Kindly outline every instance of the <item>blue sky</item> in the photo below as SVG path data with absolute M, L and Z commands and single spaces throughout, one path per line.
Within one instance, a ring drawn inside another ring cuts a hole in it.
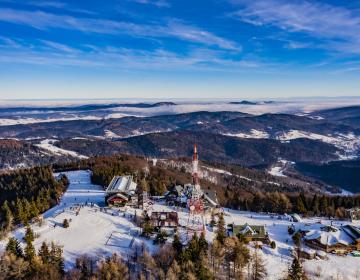
M 105 0 L 101 1 L 93 0 L 82 1 L 0 0 L 0 98 L 215 98 L 261 98 L 307 96 L 360 96 L 360 1 L 248 0 Z

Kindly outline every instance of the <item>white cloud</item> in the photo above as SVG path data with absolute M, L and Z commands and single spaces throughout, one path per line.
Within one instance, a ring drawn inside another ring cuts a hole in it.
M 130 0 L 130 1 L 142 4 L 147 4 L 156 6 L 160 8 L 166 7 L 170 7 L 171 6 L 169 2 L 165 0 Z
M 231 0 L 231 2 L 242 7 L 240 10 L 236 11 L 231 15 L 243 21 L 258 26 L 271 25 L 292 33 L 296 32 L 300 32 L 316 38 L 324 40 L 326 43 L 322 47 L 349 53 L 360 53 L 360 16 L 358 12 L 343 7 L 335 6 L 321 2 L 299 0 L 295 1 L 275 0 L 257 0 L 253 1 L 243 0 Z
M 174 70 L 179 71 L 186 70 L 209 71 L 242 71 L 252 69 L 258 69 L 265 65 L 259 61 L 250 59 L 234 60 L 227 58 L 225 51 L 217 51 L 205 48 L 196 48 L 184 54 L 179 54 L 162 49 L 146 50 L 119 48 L 111 46 L 102 47 L 89 45 L 83 45 L 82 49 L 67 45 L 57 42 L 45 40 L 37 40 L 38 44 L 30 47 L 26 44 L 17 43 L 17 48 L 13 48 L 12 44 L 8 43 L 0 46 L 0 62 L 4 63 L 19 64 L 45 65 L 52 66 L 69 66 L 90 67 L 105 68 L 121 70 Z M 12 38 L 0 38 L 1 41 L 15 42 Z
M 51 41 L 45 40 L 41 40 L 45 45 L 51 48 L 62 52 L 74 54 L 77 53 L 79 53 L 79 51 L 66 45 Z
M 125 22 L 93 18 L 77 18 L 66 15 L 57 15 L 41 11 L 28 11 L 9 9 L 0 9 L 0 21 L 30 26 L 34 28 L 44 30 L 53 28 L 62 29 L 75 30 L 88 33 L 115 34 L 125 34 L 131 36 L 149 38 L 163 38 L 167 37 L 176 38 L 185 41 L 204 44 L 204 45 L 215 46 L 223 49 L 238 50 L 242 49 L 235 42 L 218 36 L 195 26 L 189 25 L 177 20 L 170 21 L 163 25 L 157 24 L 150 25 L 144 24 L 137 24 L 129 22 Z

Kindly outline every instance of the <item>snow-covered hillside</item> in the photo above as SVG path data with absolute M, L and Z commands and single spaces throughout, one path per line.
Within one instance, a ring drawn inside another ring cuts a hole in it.
M 54 139 L 45 139 L 40 142 L 40 144 L 35 144 L 35 146 L 36 146 L 51 153 L 51 154 L 60 155 L 71 156 L 75 158 L 83 159 L 87 159 L 89 157 L 81 155 L 80 155 L 77 153 L 76 152 L 63 149 L 60 148 L 54 145 L 58 140 Z
M 34 232 L 40 235 L 33 244 L 38 249 L 43 241 L 49 242 L 53 241 L 63 246 L 66 268 L 72 267 L 76 258 L 83 254 L 102 257 L 116 252 L 126 258 L 127 254 L 137 245 L 144 243 L 152 253 L 158 248 L 152 242 L 139 236 L 140 229 L 133 222 L 135 211 L 139 216 L 141 210 L 129 207 L 121 209 L 104 209 L 104 194 L 102 187 L 91 184 L 89 171 L 65 172 L 70 181 L 70 186 L 57 206 L 44 213 L 44 222 L 42 226 L 32 225 Z M 262 249 L 261 253 L 265 260 L 269 275 L 268 279 L 279 279 L 287 269 L 291 259 L 291 252 L 293 248 L 293 244 L 287 230 L 291 222 L 287 220 L 278 220 L 275 216 L 224 209 L 226 223 L 260 225 L 264 225 L 269 234 L 270 239 L 276 242 L 276 250 L 266 246 Z M 341 257 L 330 255 L 328 260 L 317 260 L 305 261 L 305 267 L 311 275 L 321 266 L 322 272 L 320 279 L 328 279 L 333 276 L 339 275 L 345 279 L 356 279 L 359 267 L 359 259 L 354 257 Z M 187 211 L 183 209 L 177 209 L 163 205 L 161 202 L 156 202 L 151 210 L 172 211 L 178 211 L 181 226 L 179 230 L 183 241 L 188 238 L 187 232 L 182 226 L 186 225 L 189 219 Z M 210 243 L 216 234 L 210 227 L 206 227 L 206 237 Z M 21 241 L 24 235 L 24 228 L 20 228 L 11 234 Z M 306 219 L 297 226 L 320 221 L 320 219 Z M 63 219 L 71 220 L 69 228 L 62 228 Z M 4 249 L 7 240 L 2 240 L 0 244 L 0 252 Z M 322 224 L 330 224 L 329 220 L 322 220 Z M 209 223 L 211 217 L 207 216 L 204 222 Z M 333 226 L 341 223 L 333 221 Z

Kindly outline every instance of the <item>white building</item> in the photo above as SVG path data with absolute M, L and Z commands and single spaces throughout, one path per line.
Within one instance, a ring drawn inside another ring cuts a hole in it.
M 129 195 L 134 195 L 137 187 L 137 185 L 133 180 L 132 176 L 127 175 L 129 176 L 115 176 L 110 183 L 106 190 L 106 192 L 109 196 L 109 194 L 122 193 Z

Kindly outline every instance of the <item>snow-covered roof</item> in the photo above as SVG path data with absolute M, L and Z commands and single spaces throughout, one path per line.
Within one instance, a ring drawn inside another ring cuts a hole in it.
M 349 235 L 344 231 L 339 229 L 335 231 L 314 230 L 311 230 L 307 232 L 304 238 L 306 240 L 312 240 L 316 239 L 322 244 L 326 246 L 330 246 L 338 244 L 349 245 L 353 243 L 353 241 Z
M 247 226 L 239 232 L 242 234 L 246 234 L 255 235 L 256 233 L 249 225 L 245 225 Z
M 106 190 L 107 193 L 116 193 L 120 192 L 128 194 L 134 193 L 136 189 L 137 185 L 132 179 L 132 176 L 115 176 L 112 180 L 111 182 Z
M 294 213 L 289 215 L 295 220 L 295 221 L 300 222 L 303 220 L 301 218 L 298 214 Z

